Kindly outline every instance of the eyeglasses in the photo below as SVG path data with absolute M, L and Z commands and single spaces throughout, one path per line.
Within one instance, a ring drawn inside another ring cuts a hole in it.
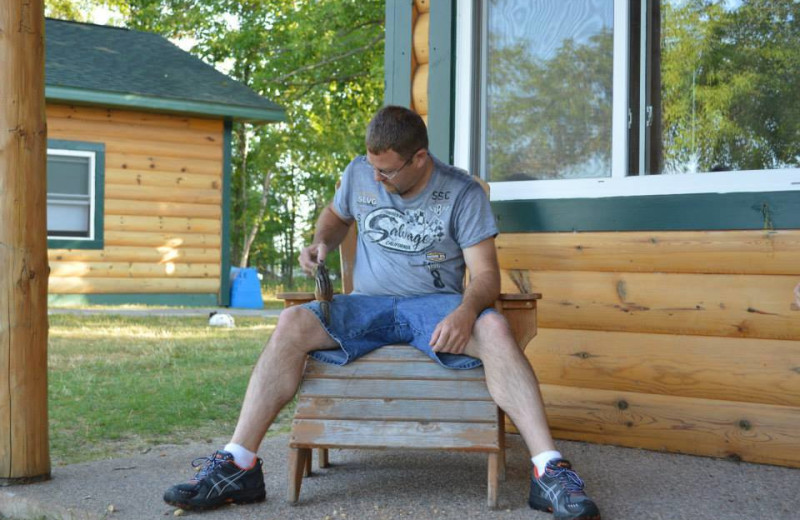
M 382 177 L 387 180 L 391 180 L 393 178 L 402 170 L 409 165 L 415 156 L 422 148 L 419 148 L 404 162 L 402 166 L 396 169 L 392 170 L 385 170 L 378 168 L 368 161 L 367 161 L 373 169 L 376 172 Z

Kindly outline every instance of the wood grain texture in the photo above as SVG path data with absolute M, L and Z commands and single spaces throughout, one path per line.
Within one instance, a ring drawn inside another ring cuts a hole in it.
M 156 248 L 167 247 L 175 248 L 182 247 L 217 249 L 220 247 L 221 239 L 219 234 L 186 233 L 137 232 L 131 231 L 112 231 L 110 230 L 105 232 L 104 242 L 108 246 L 133 246 L 156 247 Z
M 332 397 L 363 398 L 371 398 L 380 395 L 395 399 L 472 400 L 492 401 L 484 381 L 414 381 L 412 385 L 404 381 L 359 380 L 310 379 L 304 382 L 299 392 L 299 396 Z
M 800 408 L 758 404 L 666 396 L 550 385 L 541 385 L 549 422 L 553 435 L 558 438 L 645 448 L 656 450 L 719 457 L 732 457 L 738 460 L 798 467 L 800 463 Z
M 213 175 L 222 178 L 222 161 L 212 161 L 201 159 L 181 158 L 169 157 L 151 153 L 143 149 L 133 153 L 119 153 L 106 150 L 106 166 L 110 169 L 134 170 L 138 171 L 143 170 L 157 172 L 184 173 L 196 173 L 204 175 Z
M 221 233 L 221 221 L 213 219 L 182 217 L 144 216 L 124 215 L 107 215 L 104 220 L 104 231 L 137 232 L 175 232 L 183 234 L 194 233 L 217 235 Z
M 290 447 L 301 447 L 305 446 L 335 448 L 384 449 L 389 448 L 434 449 L 466 451 L 495 451 L 499 449 L 496 424 L 456 423 L 439 422 L 434 424 L 414 421 L 318 420 L 294 419 L 290 439 Z
M 185 278 L 105 278 L 101 277 L 93 278 L 84 277 L 78 278 L 70 278 L 50 277 L 50 292 L 56 294 L 122 293 L 214 293 L 219 291 L 219 279 Z
M 105 176 L 106 183 L 113 185 L 124 185 L 148 187 L 173 188 L 183 188 L 207 190 L 221 190 L 222 180 L 219 175 L 204 175 L 195 173 L 167 172 L 163 171 L 157 172 L 148 170 L 116 169 L 106 169 Z
M 302 397 L 298 399 L 295 415 L 296 419 L 334 419 L 359 420 L 365 418 L 372 420 L 397 421 L 429 421 L 497 423 L 498 407 L 492 401 L 469 401 L 463 402 L 448 400 L 401 400 L 377 398 L 369 399 L 348 399 L 324 397 Z
M 161 157 L 181 159 L 194 159 L 221 163 L 223 156 L 221 143 L 199 144 L 176 143 L 157 140 L 157 131 L 154 130 L 150 140 L 130 140 L 122 138 L 112 138 L 101 134 L 78 132 L 53 133 L 49 136 L 54 139 L 68 139 L 72 140 L 101 142 L 105 144 L 105 148 L 108 153 L 123 154 L 139 154 L 143 152 Z
M 732 274 L 777 274 L 800 275 L 800 230 L 775 231 L 642 232 L 550 233 L 512 233 L 499 235 L 496 240 L 499 261 L 502 269 L 585 271 L 641 272 Z
M 50 473 L 47 391 L 47 347 L 48 341 L 46 233 L 46 145 L 47 134 L 44 94 L 44 10 L 43 0 L 30 0 L 26 2 L 4 1 L 0 9 L 0 146 L 0 485 L 48 478 Z
M 541 383 L 575 387 L 657 394 L 668 396 L 688 397 L 800 407 L 800 342 L 795 341 L 712 337 L 553 329 L 540 329 L 539 335 L 530 345 L 526 353 Z
M 184 187 L 170 187 L 106 184 L 105 189 L 106 197 L 110 199 L 139 201 L 170 202 L 194 204 L 220 205 L 222 201 L 221 189 L 200 189 Z
M 429 60 L 429 29 L 430 17 L 429 13 L 422 13 L 417 18 L 416 22 L 414 23 L 413 36 L 412 40 L 413 42 L 414 57 L 416 61 L 417 65 L 428 64 Z
M 118 262 L 77 262 L 50 262 L 50 276 L 57 278 L 86 277 L 123 278 L 218 278 L 222 266 L 218 263 L 214 264 L 162 263 Z
M 532 290 L 545 294 L 539 305 L 539 324 L 541 328 L 576 329 L 760 338 L 800 340 L 800 312 L 794 303 L 794 289 L 800 280 L 795 276 L 763 275 L 736 275 L 579 272 L 549 271 L 526 271 Z M 515 286 L 507 272 L 503 272 L 503 291 L 512 291 Z
M 167 143 L 188 144 L 211 147 L 215 146 L 222 147 L 222 125 L 206 129 L 195 129 L 187 127 L 175 127 L 164 124 L 143 124 L 139 122 L 109 118 L 100 120 L 83 117 L 76 113 L 75 117 L 58 117 L 55 112 L 48 110 L 48 130 L 51 136 L 86 136 L 93 139 L 99 136 L 116 140 L 135 141 L 147 141 L 155 139 Z
M 429 68 L 428 64 L 421 64 L 415 70 L 412 82 L 412 95 L 413 107 L 416 112 L 422 116 L 427 116 L 428 112 L 428 84 Z
M 415 380 L 464 381 L 485 381 L 485 375 L 482 367 L 471 370 L 453 370 L 445 368 L 429 358 L 427 362 L 412 362 L 393 360 L 383 362 L 373 361 L 354 363 L 343 366 L 332 365 L 309 359 L 306 369 L 305 378 L 312 378 L 348 379 Z
M 93 121 L 99 121 L 111 123 L 125 123 L 148 127 L 165 128 L 172 128 L 223 133 L 223 121 L 219 119 L 208 119 L 189 116 L 165 114 L 150 112 L 142 112 L 124 109 L 120 109 L 63 104 L 48 104 L 46 108 L 48 120 L 59 118 Z
M 144 262 L 158 264 L 163 264 L 171 262 L 190 263 L 219 263 L 221 259 L 221 252 L 217 249 L 174 247 L 167 246 L 161 247 L 144 247 L 108 246 L 102 250 L 66 249 L 53 249 L 48 251 L 48 257 L 51 262 L 70 262 L 74 261 L 97 262 Z
M 155 201 L 127 200 L 107 198 L 105 202 L 105 213 L 109 215 L 158 216 L 221 219 L 221 206 L 217 204 L 208 204 L 174 203 Z

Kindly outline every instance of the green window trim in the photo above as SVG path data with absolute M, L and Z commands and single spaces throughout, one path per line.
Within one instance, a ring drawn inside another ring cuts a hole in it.
M 47 244 L 49 249 L 103 249 L 104 239 L 104 184 L 105 162 L 105 143 L 52 139 L 48 139 L 48 149 L 58 149 L 76 151 L 86 151 L 95 153 L 94 190 L 94 212 L 93 216 L 94 236 L 90 239 L 84 240 L 69 238 L 48 237 Z
M 218 297 L 218 305 L 226 307 L 230 306 L 230 291 L 231 241 L 232 169 L 232 120 L 226 119 L 224 123 L 223 140 L 223 171 L 221 227 L 221 267 L 220 290 Z
M 800 191 L 769 192 L 610 197 L 606 198 L 552 199 L 501 201 L 491 202 L 501 232 L 586 232 L 609 231 L 703 231 L 800 229 Z

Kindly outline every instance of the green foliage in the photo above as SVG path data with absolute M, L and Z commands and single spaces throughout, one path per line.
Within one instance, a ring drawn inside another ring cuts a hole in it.
M 254 224 L 259 228 L 248 263 L 280 275 L 291 287 L 293 268 L 297 266 L 297 242 L 308 242 L 315 218 L 333 194 L 335 182 L 348 162 L 363 151 L 363 135 L 366 124 L 383 99 L 384 0 L 130 0 L 130 27 L 157 32 L 172 38 L 189 37 L 197 41 L 191 52 L 225 70 L 231 76 L 286 108 L 287 122 L 257 127 L 242 124 L 234 128 L 233 237 L 235 262 L 244 255 L 246 237 Z M 266 202 L 266 212 L 261 207 L 262 196 Z
M 51 445 L 54 462 L 64 464 L 118 455 L 162 443 L 177 443 L 215 437 L 233 429 L 252 367 L 275 326 L 275 319 L 236 317 L 236 329 L 208 328 L 206 318 L 183 318 L 52 315 L 50 319 L 49 362 L 48 382 Z M 282 431 L 291 412 L 288 406 L 271 431 Z
M 663 5 L 662 87 L 666 171 L 682 171 L 683 165 L 696 163 L 698 171 L 708 171 L 715 168 L 729 170 L 751 170 L 790 167 L 800 163 L 800 99 L 796 93 L 800 81 L 800 3 L 792 0 L 744 0 L 734 9 L 727 9 L 722 3 L 705 0 L 691 0 L 681 3 Z
M 113 12 L 123 13 L 127 13 L 127 4 L 126 0 L 44 0 L 45 16 L 59 19 L 83 22 L 91 22 L 90 15 L 96 9 L 101 8 L 105 8 Z
M 246 239 L 255 225 L 256 233 L 248 263 L 269 275 L 278 275 L 291 287 L 293 270 L 297 267 L 298 244 L 309 241 L 314 221 L 325 204 L 332 198 L 335 182 L 348 162 L 363 151 L 363 135 L 368 120 L 382 103 L 383 81 L 384 0 L 48 0 L 54 14 L 83 20 L 94 6 L 114 6 L 123 14 L 125 26 L 195 43 L 191 52 L 286 109 L 286 123 L 257 126 L 236 123 L 233 133 L 233 260 L 236 265 L 246 256 Z M 339 265 L 332 257 L 330 265 Z
M 525 42 L 510 46 L 489 45 L 497 49 L 490 58 L 494 90 L 490 90 L 489 126 L 491 131 L 487 139 L 487 150 L 492 180 L 520 180 L 596 176 L 599 172 L 610 172 L 611 150 L 611 116 L 613 35 L 610 29 L 604 29 L 582 45 L 566 39 L 552 58 L 546 60 L 535 57 L 527 51 Z

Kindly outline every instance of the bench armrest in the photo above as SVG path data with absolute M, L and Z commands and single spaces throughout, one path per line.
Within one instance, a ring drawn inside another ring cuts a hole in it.
M 310 302 L 315 299 L 315 294 L 312 292 L 284 292 L 276 294 L 277 299 L 284 300 L 284 308 L 286 308 Z

